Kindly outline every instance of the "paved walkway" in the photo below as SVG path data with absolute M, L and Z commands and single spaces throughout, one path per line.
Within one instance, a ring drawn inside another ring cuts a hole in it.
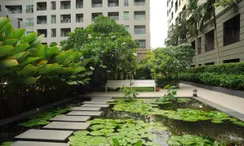
M 216 108 L 228 113 L 229 114 L 240 119 L 244 121 L 244 98 L 239 97 L 235 96 L 210 90 L 198 87 L 185 84 L 180 84 L 180 88 L 178 91 L 177 96 L 180 97 L 192 97 L 193 91 L 195 89 L 197 89 L 199 98 L 198 99 L 202 101 L 215 107 Z M 123 95 L 122 93 L 118 92 L 106 92 L 108 93 L 102 92 L 95 92 L 93 93 L 88 94 L 85 96 L 98 97 L 122 97 Z M 148 97 L 159 97 L 163 96 L 166 92 L 167 91 L 161 89 L 160 92 L 140 92 L 138 96 L 139 97 L 143 98 Z

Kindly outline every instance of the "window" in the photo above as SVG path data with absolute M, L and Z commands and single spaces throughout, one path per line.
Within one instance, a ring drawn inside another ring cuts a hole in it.
M 0 4 L 0 11 L 2 11 L 1 6 Z
M 102 15 L 102 13 L 92 13 L 92 21 L 95 21 L 95 18 L 99 16 L 100 15 Z
M 179 7 L 181 4 L 181 0 L 179 0 L 178 4 L 179 2 Z
M 47 3 L 45 2 L 38 2 L 37 5 L 37 11 L 43 11 L 47 10 Z
M 109 18 L 117 21 L 118 19 L 119 21 L 119 12 L 109 12 L 108 15 Z
M 33 5 L 26 5 L 26 13 L 33 13 Z
M 194 40 L 192 43 L 191 41 L 191 45 L 195 53 L 195 50 L 196 44 Z
M 108 7 L 118 7 L 119 5 L 119 0 L 108 0 Z
M 234 59 L 226 60 L 222 61 L 225 63 L 235 63 L 240 62 L 240 59 L 238 58 Z
M 71 32 L 71 28 L 62 28 L 61 31 L 61 37 L 68 37 L 70 32 Z
M 210 63 L 205 63 L 206 66 L 212 65 L 216 64 L 213 62 L 208 62 Z
M 44 37 L 47 37 L 47 29 L 37 29 L 38 36 L 39 35 L 44 35 Z
M 129 11 L 124 11 L 124 20 L 129 20 Z
M 56 37 L 56 29 L 51 29 L 51 37 Z
M 28 35 L 34 32 L 32 31 L 26 31 L 27 36 Z
M 178 8 L 178 2 L 176 0 L 175 5 L 175 12 L 177 12 Z
M 83 8 L 83 0 L 76 0 L 76 8 Z
M 33 26 L 34 24 L 34 19 L 32 18 L 26 18 L 26 26 Z
M 145 4 L 145 0 L 134 0 L 135 7 L 136 6 L 144 6 Z
M 51 15 L 51 22 L 52 24 L 56 24 L 56 15 Z
M 71 9 L 71 1 L 61 1 L 61 9 Z
M 61 15 L 60 19 L 60 23 L 71 23 L 71 15 L 69 14 L 65 14 L 67 15 Z
M 240 14 L 238 14 L 238 15 L 232 18 L 224 23 L 224 46 L 235 43 L 240 41 Z
M 56 3 L 57 2 L 53 1 L 51 3 L 51 10 L 56 10 Z
M 37 24 L 47 24 L 47 16 L 37 16 Z
M 127 7 L 129 6 L 129 0 L 124 0 L 124 6 Z
M 214 30 L 211 31 L 206 34 L 205 35 L 205 41 L 206 39 L 205 46 L 205 52 L 209 51 L 214 50 Z
M 146 34 L 146 26 L 144 25 L 135 25 L 134 28 L 134 34 Z
M 198 39 L 198 54 L 201 54 L 201 43 L 202 45 L 201 41 L 201 37 L 199 38 Z
M 93 8 L 98 7 L 102 7 L 103 3 L 102 0 L 92 0 L 92 6 Z
M 139 48 L 146 48 L 146 40 L 138 40 L 139 44 Z
M 128 32 L 129 30 L 129 25 L 126 25 L 125 28 Z
M 76 22 L 78 23 L 83 22 L 83 14 L 76 14 Z
M 134 12 L 134 19 L 137 20 L 145 20 L 146 19 L 145 16 L 145 11 L 136 11 L 138 12 Z

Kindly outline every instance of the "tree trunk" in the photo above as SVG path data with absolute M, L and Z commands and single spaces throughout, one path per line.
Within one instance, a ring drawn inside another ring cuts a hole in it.
M 198 62 L 199 57 L 198 56 L 198 50 L 197 52 L 199 42 L 198 35 L 197 24 L 194 25 L 196 25 L 195 30 L 195 48 L 194 52 L 195 50 L 196 61 L 196 65 L 197 67 L 199 63 Z
M 217 32 L 218 34 L 217 29 L 217 25 L 216 14 L 215 9 L 214 7 L 213 15 L 214 19 L 213 17 L 214 27 L 215 41 L 216 52 L 217 56 L 217 64 L 221 63 L 220 62 L 219 55 L 219 47 L 218 36 Z

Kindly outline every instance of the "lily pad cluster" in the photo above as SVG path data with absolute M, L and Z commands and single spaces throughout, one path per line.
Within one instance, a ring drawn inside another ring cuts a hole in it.
M 193 99 L 190 98 L 176 98 L 178 99 L 174 101 L 177 103 L 187 103 Z M 174 102 L 171 100 L 155 100 L 157 101 L 153 103 L 157 104 L 171 104 Z
M 152 133 L 158 126 L 162 130 L 166 130 L 166 129 L 163 125 L 156 123 L 149 124 L 142 121 L 131 120 L 109 119 L 93 119 L 95 120 L 91 121 L 92 126 L 90 127 L 90 131 L 78 131 L 74 133 L 74 135 L 69 138 L 69 144 L 72 146 L 96 146 L 100 145 L 105 146 L 110 146 L 114 139 L 118 140 L 121 146 L 133 146 L 140 141 L 141 141 L 143 145 L 152 146 L 157 146 L 161 145 L 153 142 L 153 141 L 156 137 L 157 136 Z
M 240 126 L 244 126 L 244 122 L 243 122 L 231 117 L 228 115 L 222 112 L 218 111 L 211 111 L 209 112 L 200 110 L 192 109 L 187 109 L 167 110 L 163 110 L 156 107 L 142 100 L 139 100 L 131 102 L 125 102 L 121 100 L 119 100 L 113 108 L 113 110 L 118 111 L 124 111 L 132 113 L 139 113 L 143 115 L 158 115 L 166 117 L 170 119 L 179 120 L 183 121 L 190 122 L 204 121 L 209 120 L 214 123 L 223 123 L 224 120 L 228 120 Z
M 61 114 L 67 113 L 69 111 L 70 107 L 66 107 L 62 108 L 59 108 L 51 110 L 41 112 L 35 116 L 29 118 L 31 119 L 26 122 L 20 123 L 19 126 L 27 127 L 31 128 L 29 127 L 41 126 L 46 125 L 50 123 L 49 120 L 54 117 Z
M 210 138 L 206 137 L 207 138 L 198 136 L 190 135 L 184 135 L 182 136 L 172 136 L 168 139 L 167 143 L 171 146 L 226 146 L 226 144 L 222 143 L 220 143 Z

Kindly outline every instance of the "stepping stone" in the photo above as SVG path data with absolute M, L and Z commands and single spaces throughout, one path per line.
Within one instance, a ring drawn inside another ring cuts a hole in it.
M 15 137 L 15 139 L 28 140 L 34 140 L 51 141 L 63 142 L 74 132 L 72 131 L 65 131 L 49 130 L 36 130 L 32 129 L 30 130 L 29 130 Z
M 61 116 L 57 116 L 51 119 L 50 121 L 67 122 L 84 122 L 90 119 L 92 117 L 88 116 L 73 116 L 59 115 Z
M 58 143 L 44 142 L 38 142 L 24 141 L 18 141 L 16 142 L 12 145 L 10 146 L 69 146 L 69 144 L 65 143 Z
M 77 116 L 99 116 L 103 113 L 100 111 L 73 111 L 69 113 L 66 115 Z
M 80 107 L 97 107 L 106 108 L 110 106 L 111 105 L 105 104 L 84 104 Z
M 74 107 L 70 110 L 73 111 L 100 111 L 101 109 L 101 107 Z
M 83 130 L 87 129 L 90 125 L 90 123 L 86 123 L 70 122 L 53 122 L 43 127 L 44 129 L 48 129 L 63 130 Z
M 82 103 L 86 104 L 107 104 L 107 102 L 105 101 L 86 101 Z

